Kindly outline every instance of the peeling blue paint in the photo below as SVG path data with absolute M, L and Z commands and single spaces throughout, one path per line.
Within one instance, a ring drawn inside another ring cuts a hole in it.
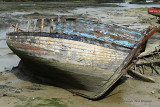
M 119 36 L 119 35 L 115 33 L 111 35 L 118 36 Z
M 105 41 L 105 40 L 104 38 L 102 38 L 92 35 L 86 33 L 72 32 L 71 30 L 65 29 L 65 33 L 70 34 L 78 34 L 82 36 L 96 39 L 100 40 Z M 129 41 L 117 40 L 113 39 L 109 36 L 108 40 L 107 38 L 106 40 L 108 41 L 111 41 L 118 44 L 123 45 L 130 47 L 134 45 L 134 44 L 127 42 Z M 112 34 L 118 36 L 120 35 L 117 34 Z
M 65 29 L 65 33 L 70 34 L 74 33 L 70 30 L 66 29 Z
M 129 47 L 132 47 L 137 48 L 133 46 L 135 45 L 133 44 L 135 44 L 137 40 L 138 41 L 142 40 L 144 36 L 139 32 L 132 30 L 131 31 L 127 29 L 123 28 L 119 28 L 117 27 L 114 29 L 113 29 L 113 33 L 110 32 L 112 32 L 112 28 L 115 26 L 109 25 L 105 26 L 107 25 L 96 24 L 93 22 L 82 20 L 78 20 L 82 23 L 84 23 L 85 27 L 83 28 L 80 23 L 80 25 L 76 25 L 76 27 L 77 29 L 74 29 L 75 25 L 72 25 L 74 24 L 68 22 L 66 23 L 60 23 L 56 26 L 57 28 L 55 29 L 62 29 L 64 32 L 65 33 L 69 35 L 75 35 L 79 36 L 80 35 L 84 37 L 91 38 L 103 41 L 108 41 L 121 45 Z M 97 30 L 98 28 L 98 30 L 100 34 L 98 36 L 95 34 L 98 34 L 91 31 L 94 31 L 95 26 Z M 117 37 L 120 37 L 119 39 L 121 40 L 119 40 L 115 39 L 109 36 L 109 35 L 113 35 Z M 133 40 L 133 43 L 132 41 L 130 42 L 129 40 Z M 121 32 L 119 35 L 118 32 Z M 79 30 L 79 28 L 80 28 L 82 29 Z M 109 27 L 109 29 L 106 28 Z M 140 38 L 138 37 L 141 36 Z M 121 37 L 122 36 L 122 39 Z
M 89 31 L 93 31 L 95 30 L 91 27 L 89 27 L 88 29 Z
M 101 27 L 104 28 L 105 26 L 104 25 L 100 25 L 93 23 L 89 21 L 80 20 L 80 22 L 81 22 L 93 25 L 97 27 Z
M 76 35 L 80 35 L 86 37 L 92 38 L 104 41 L 104 39 L 102 38 L 100 38 L 96 36 L 85 33 L 76 32 L 70 31 L 72 30 L 65 29 L 65 33 L 70 34 Z
M 134 46 L 134 48 L 137 48 L 137 46 Z
M 105 31 L 102 33 L 106 34 L 109 32 Z
M 124 29 L 119 30 L 122 32 L 123 32 L 127 31 Z
M 135 44 L 130 43 L 127 41 L 120 40 L 116 40 L 112 39 L 109 35 L 109 38 L 105 40 L 113 41 L 111 42 L 117 43 L 123 45 L 125 45 L 130 47 L 134 45 Z
M 103 25 L 101 25 L 101 27 L 106 27 Z
M 88 24 L 92 24 L 92 25 L 94 24 L 88 21 L 80 20 L 80 22 L 87 23 Z

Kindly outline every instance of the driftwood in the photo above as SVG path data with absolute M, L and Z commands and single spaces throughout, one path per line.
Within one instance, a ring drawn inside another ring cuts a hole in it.
M 143 75 L 140 73 L 136 72 L 132 70 L 129 70 L 128 73 L 130 75 L 137 78 L 138 79 L 148 82 L 156 83 L 155 82 L 155 80 L 153 78 Z
M 160 64 L 160 44 L 158 43 L 154 43 L 156 44 L 153 44 L 146 49 L 147 50 L 138 56 L 140 57 L 141 55 L 141 58 L 136 64 L 134 68 L 134 70 L 136 70 L 136 66 L 141 74 L 143 70 L 143 75 L 146 69 L 145 66 L 147 66 L 151 68 L 153 74 L 155 72 L 156 74 L 160 74 L 160 73 L 155 67 L 155 66 L 159 66 Z
M 152 74 L 154 70 L 158 75 L 159 73 L 153 66 L 153 64 L 150 65 L 150 66 L 152 70 Z

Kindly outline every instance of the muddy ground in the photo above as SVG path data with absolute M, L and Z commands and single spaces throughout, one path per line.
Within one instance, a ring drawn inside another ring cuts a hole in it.
M 108 95 L 106 95 L 101 99 L 96 101 L 92 101 L 78 96 L 75 96 L 71 93 L 61 88 L 48 84 L 43 81 L 38 80 L 33 76 L 29 76 L 23 73 L 16 68 L 20 60 L 8 47 L 5 41 L 5 35 L 9 28 L 10 24 L 14 24 L 20 21 L 25 22 L 30 19 L 34 18 L 45 17 L 53 17 L 56 15 L 72 15 L 89 17 L 98 19 L 98 17 L 101 18 L 102 23 L 115 24 L 135 29 L 142 30 L 150 25 L 154 25 L 159 26 L 156 17 L 147 14 L 147 7 L 153 7 L 153 5 L 139 5 L 117 4 L 126 7 L 112 7 L 116 5 L 99 5 L 95 4 L 85 6 L 85 3 L 79 7 L 75 9 L 76 5 L 71 8 L 70 4 L 67 8 L 62 8 L 62 6 L 56 7 L 43 3 L 39 4 L 33 3 L 25 4 L 27 3 L 13 3 L 14 5 L 10 3 L 0 3 L 0 64 L 0 106 L 5 107 L 20 107 L 24 106 L 31 107 L 51 107 L 49 106 L 60 107 L 105 107 L 109 106 L 116 107 L 140 107 L 144 106 L 147 107 L 158 107 L 160 104 L 160 76 L 155 73 L 151 74 L 151 69 L 149 68 L 145 71 L 151 78 L 155 79 L 155 83 L 144 82 L 128 76 L 125 76 L 116 83 Z M 157 32 L 149 41 L 148 44 L 148 49 L 150 45 L 155 44 L 155 43 L 159 45 L 160 33 Z M 160 71 L 160 69 L 157 65 L 156 68 Z

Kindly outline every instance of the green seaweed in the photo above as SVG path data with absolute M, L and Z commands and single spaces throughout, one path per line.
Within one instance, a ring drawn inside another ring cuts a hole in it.
M 21 101 L 20 102 L 16 102 L 15 105 L 15 107 L 25 107 L 23 106 L 32 107 L 68 107 L 66 103 L 64 103 L 64 99 L 60 98 L 50 98 L 44 99 L 40 97 L 35 97 L 37 98 L 32 99 L 34 98 L 17 98 Z M 74 104 L 72 103 L 70 102 L 70 104 Z

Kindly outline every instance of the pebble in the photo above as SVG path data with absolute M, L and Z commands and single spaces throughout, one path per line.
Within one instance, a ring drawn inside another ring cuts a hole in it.
M 7 82 L 4 84 L 9 84 L 13 82 L 11 82 Z
M 150 92 L 153 94 L 156 92 L 153 90 Z
M 16 90 L 15 93 L 21 93 L 23 91 L 21 90 Z

